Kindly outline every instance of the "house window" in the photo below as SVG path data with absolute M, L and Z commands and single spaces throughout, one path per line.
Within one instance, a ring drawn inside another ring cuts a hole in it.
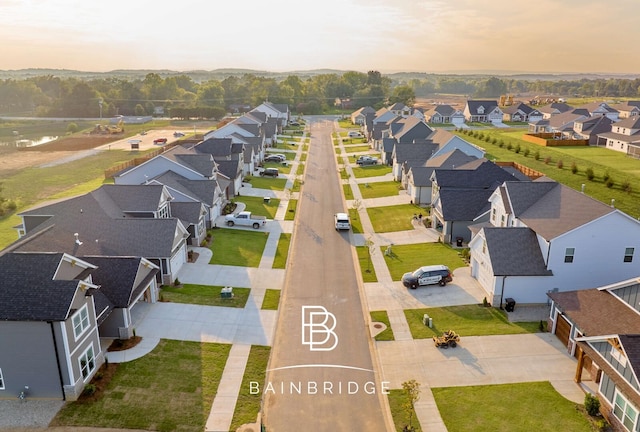
M 566 248 L 565 253 L 564 263 L 572 263 L 574 259 L 575 248 Z
M 93 350 L 93 346 L 91 346 L 79 357 L 80 367 L 83 379 L 87 379 L 90 375 L 96 368 L 96 365 Z
M 610 350 L 610 354 L 612 358 L 616 360 L 622 367 L 626 367 L 627 361 L 626 357 L 624 355 L 619 348 L 612 346 L 611 346 Z
M 616 393 L 613 413 L 621 422 L 627 430 L 631 431 L 635 430 L 634 427 L 638 416 L 638 412 L 633 405 L 631 405 L 621 393 L 617 392 Z
M 89 325 L 88 309 L 85 304 L 79 311 L 74 314 L 72 318 L 72 322 L 74 330 L 74 335 L 76 339 L 88 329 Z
M 501 225 L 502 227 L 506 226 L 505 219 L 505 215 L 501 215 Z
M 158 214 L 158 218 L 169 218 L 170 216 L 169 211 L 169 207 L 170 206 L 166 205 L 159 209 Z
M 492 221 L 494 221 L 495 223 L 496 217 L 496 210 L 494 207 L 492 210 Z
M 486 252 L 486 240 L 483 240 L 482 249 L 482 253 L 485 254 Z
M 632 262 L 633 258 L 634 250 L 634 248 L 626 248 L 625 251 L 624 258 L 623 262 Z
M 5 389 L 3 375 L 2 376 L 2 371 L 0 368 L 0 390 L 4 390 Z

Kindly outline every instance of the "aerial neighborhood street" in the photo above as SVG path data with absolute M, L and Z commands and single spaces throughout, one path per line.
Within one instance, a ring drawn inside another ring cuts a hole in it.
M 398 103 L 378 109 L 363 106 L 349 115 L 293 115 L 288 105 L 266 102 L 197 134 L 149 130 L 96 147 L 81 157 L 135 147 L 154 152 L 108 172 L 109 180 L 89 191 L 33 206 L 19 212 L 18 239 L 0 253 L 0 428 L 66 431 L 73 427 L 219 431 L 462 430 L 455 419 L 503 415 L 495 406 L 504 395 L 511 399 L 514 416 L 526 415 L 527 407 L 544 400 L 547 417 L 537 430 L 592 430 L 584 394 L 596 396 L 608 422 L 618 426 L 638 425 L 640 397 L 637 393 L 640 276 L 635 251 L 640 250 L 640 222 L 614 205 L 571 187 L 546 176 L 535 146 L 554 132 L 576 140 L 560 116 L 522 105 L 516 110 L 489 100 L 468 100 L 464 107 L 415 108 Z M 627 130 L 639 131 L 639 121 L 603 103 L 572 109 L 571 125 L 598 116 L 613 119 L 595 136 L 612 155 Z M 497 144 L 500 131 L 514 127 L 509 116 L 519 116 L 515 131 L 531 135 L 515 162 L 494 161 L 510 147 Z M 629 154 L 640 148 L 635 141 L 622 145 Z

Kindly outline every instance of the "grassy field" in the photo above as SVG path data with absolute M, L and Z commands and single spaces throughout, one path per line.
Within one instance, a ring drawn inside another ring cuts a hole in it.
M 370 314 L 372 322 L 377 322 L 382 323 L 386 325 L 386 329 L 382 331 L 382 332 L 375 336 L 375 340 L 380 341 L 390 341 L 395 340 L 391 326 L 388 316 L 387 311 L 381 310 L 383 311 L 371 311 Z
M 350 216 L 352 232 L 355 233 L 363 233 L 362 221 L 360 219 L 358 211 L 352 208 L 348 210 L 349 217 Z
M 390 196 L 394 196 L 398 195 L 400 190 L 401 190 L 400 183 L 393 181 L 386 182 L 376 182 L 361 184 L 363 183 L 358 184 L 359 189 L 361 193 L 363 199 L 386 197 Z
M 531 382 L 527 383 L 441 388 L 432 388 L 433 395 L 448 432 L 519 432 L 542 431 L 594 431 L 583 407 L 562 397 L 549 382 Z M 509 403 L 496 403 L 497 399 Z
M 509 322 L 506 312 L 497 308 L 474 304 L 466 305 L 435 308 L 408 309 L 404 311 L 410 329 L 414 339 L 423 339 L 441 335 L 444 331 L 453 330 L 460 335 L 463 342 L 465 336 L 478 336 L 535 333 L 540 331 L 538 322 Z M 422 321 L 424 314 L 428 314 L 432 319 L 433 328 L 424 325 Z
M 259 382 L 261 392 L 265 384 L 265 379 L 267 366 L 270 353 L 270 348 L 266 346 L 259 346 L 253 345 L 250 352 L 234 413 L 230 429 L 234 431 L 244 424 L 256 422 L 260 407 L 262 393 L 254 394 L 250 394 L 250 382 Z
M 277 246 L 276 252 L 272 268 L 281 269 L 285 269 L 286 265 L 289 249 L 291 241 L 291 233 L 281 233 Z
M 253 188 L 261 189 L 274 190 L 284 190 L 286 183 L 286 179 L 282 178 L 264 177 L 256 176 L 245 178 L 245 181 L 251 184 Z M 241 189 L 240 191 L 241 195 L 242 193 Z
M 392 172 L 392 167 L 385 165 L 368 165 L 370 166 L 356 167 L 352 168 L 354 177 L 359 178 L 373 177 L 378 176 L 382 176 L 388 174 Z
M 214 264 L 253 267 L 258 267 L 268 238 L 268 233 L 260 231 L 249 231 L 238 229 L 216 229 L 211 231 L 213 238 L 210 248 L 214 252 L 209 264 Z
M 269 203 L 265 202 L 264 197 L 240 196 L 235 199 L 236 202 L 240 202 L 245 203 L 246 207 L 245 210 L 251 212 L 255 215 L 264 216 L 270 219 L 274 219 L 279 205 L 280 204 L 280 200 L 276 198 L 270 198 Z
M 576 190 L 581 190 L 581 185 L 586 184 L 585 193 L 607 204 L 613 199 L 617 208 L 634 217 L 640 217 L 640 174 L 640 161 L 628 157 L 618 152 L 597 147 L 544 147 L 521 140 L 524 130 L 489 129 L 482 131 L 474 131 L 476 137 L 459 132 L 455 132 L 466 140 L 482 147 L 487 151 L 487 159 L 501 161 L 514 161 L 541 172 L 547 176 Z M 586 173 L 587 168 L 592 168 L 594 175 L 593 181 L 588 179 Z M 605 172 L 613 182 L 612 187 L 607 187 L 605 180 Z M 574 174 L 570 168 L 574 162 L 578 171 Z M 562 161 L 562 168 L 558 167 L 558 161 Z
M 366 151 L 370 150 L 370 149 L 369 145 L 349 145 L 344 147 L 344 151 L 347 153 L 365 152 Z
M 162 340 L 152 352 L 139 359 L 130 362 L 120 363 L 114 376 L 102 397 L 95 401 L 87 402 L 68 402 L 57 414 L 49 426 L 82 426 L 167 431 L 189 431 L 204 430 L 205 426 L 231 346 L 232 345 L 168 340 Z
M 419 206 L 411 204 L 398 205 L 381 207 L 371 207 L 366 209 L 369 216 L 375 232 L 378 233 L 400 231 L 409 230 L 413 229 L 412 220 L 414 214 L 424 212 L 424 209 Z
M 300 176 L 304 174 L 304 172 L 305 164 L 302 162 L 301 161 L 298 165 L 296 173 L 297 176 Z
M 281 292 L 280 290 L 271 289 L 267 289 L 260 309 L 267 310 L 276 310 L 278 309 Z
M 296 199 L 291 199 L 288 201 L 287 208 L 287 212 L 285 213 L 284 220 L 294 220 L 297 208 L 298 200 Z
M 448 266 L 451 271 L 466 265 L 455 249 L 441 243 L 419 243 L 417 244 L 393 245 L 391 255 L 385 255 L 386 246 L 381 247 L 380 253 L 382 253 L 391 274 L 393 280 L 399 281 L 404 273 L 413 271 L 422 266 L 442 264 Z
M 357 254 L 360 268 L 362 276 L 364 282 L 378 282 L 373 263 L 370 260 L 370 253 L 368 247 L 364 246 L 357 246 L 356 249 Z
M 411 422 L 409 419 L 406 406 L 408 400 L 403 390 L 397 389 L 389 390 L 389 394 L 387 395 L 394 424 L 397 432 L 403 432 L 405 427 L 410 424 L 413 428 L 412 431 L 418 432 L 422 431 L 421 427 L 414 410 L 411 410 Z
M 224 286 L 214 286 L 191 284 L 184 284 L 181 286 L 163 286 L 160 295 L 164 301 L 187 304 L 192 304 L 212 306 L 218 306 L 242 308 L 245 306 L 250 294 L 250 288 L 243 288 L 233 287 L 233 298 L 221 298 L 221 290 Z
M 345 200 L 352 200 L 355 198 L 354 197 L 351 185 L 347 184 L 343 184 L 343 190 L 345 198 Z

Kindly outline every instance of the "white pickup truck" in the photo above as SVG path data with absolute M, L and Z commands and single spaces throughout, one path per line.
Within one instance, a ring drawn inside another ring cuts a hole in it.
M 248 211 L 243 211 L 238 213 L 226 215 L 225 218 L 226 224 L 231 227 L 235 225 L 246 226 L 251 226 L 256 229 L 258 229 L 266 224 L 266 217 L 262 216 L 252 215 L 252 213 Z

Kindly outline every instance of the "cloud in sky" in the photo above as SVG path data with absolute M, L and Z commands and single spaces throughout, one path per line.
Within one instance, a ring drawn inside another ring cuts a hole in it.
M 640 27 L 636 25 L 636 0 L 597 1 L 589 0 L 538 0 L 534 5 L 502 0 L 481 3 L 471 0 L 324 0 L 320 2 L 284 0 L 250 0 L 226 2 L 207 2 L 188 0 L 167 4 L 149 0 L 94 2 L 74 0 L 2 0 L 0 6 L 0 70 L 31 67 L 80 69 L 100 71 L 125 68 L 172 69 L 177 70 L 231 68 L 248 68 L 278 71 L 323 68 L 351 70 L 412 71 L 436 72 L 456 70 L 501 70 L 543 72 L 640 72 L 640 56 L 635 56 L 632 42 L 640 37 Z

